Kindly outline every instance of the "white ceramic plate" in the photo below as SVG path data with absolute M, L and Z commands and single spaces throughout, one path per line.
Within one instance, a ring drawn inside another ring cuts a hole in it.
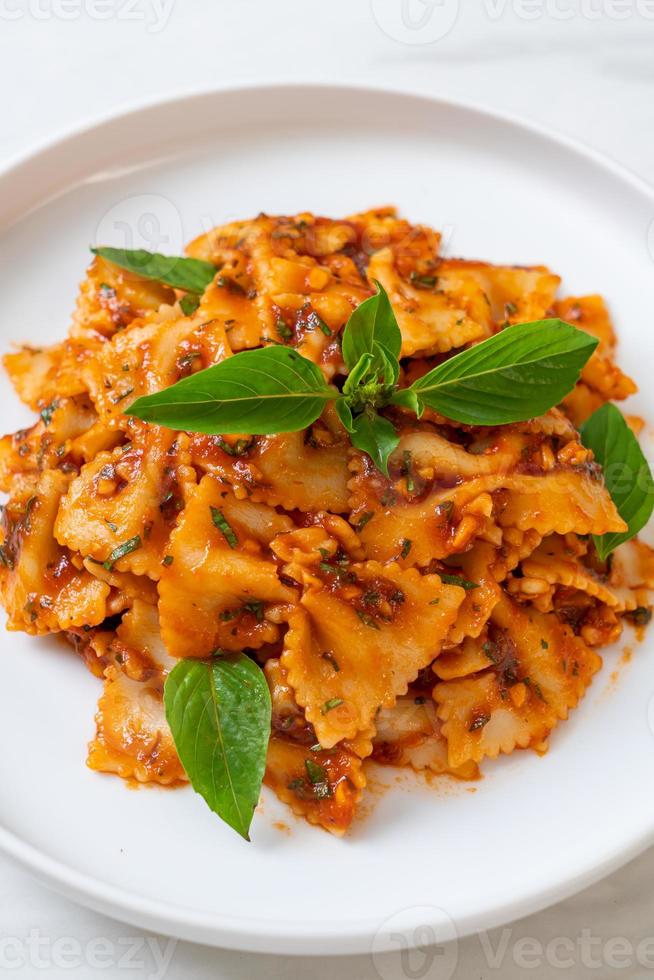
M 3 633 L 0 696 L 0 845 L 67 896 L 132 923 L 207 943 L 254 951 L 327 954 L 396 948 L 398 928 L 413 942 L 426 941 L 420 925 L 437 924 L 441 939 L 493 926 L 543 907 L 600 877 L 654 841 L 654 741 L 647 715 L 654 686 L 651 643 L 640 646 L 615 685 L 609 678 L 620 652 L 606 652 L 606 666 L 578 711 L 555 733 L 544 759 L 525 751 L 488 765 L 474 793 L 464 784 L 437 789 L 412 778 L 378 796 L 374 810 L 342 841 L 293 820 L 267 790 L 248 845 L 226 828 L 191 790 L 129 792 L 117 778 L 94 774 L 83 765 L 100 684 L 59 643 Z M 129 113 L 74 133 L 25 158 L 0 177 L 1 348 L 13 341 L 50 342 L 64 335 L 91 241 L 176 252 L 187 239 L 214 224 L 264 211 L 292 213 L 305 209 L 334 216 L 393 201 L 408 217 L 443 229 L 448 253 L 523 264 L 544 262 L 564 276 L 564 289 L 579 293 L 601 291 L 609 301 L 621 335 L 621 363 L 644 384 L 632 408 L 654 419 L 651 372 L 654 271 L 647 238 L 654 205 L 651 191 L 607 160 L 525 124 L 471 107 L 388 92 L 320 87 L 273 87 L 196 95 Z M 2 380 L 2 430 L 12 430 L 30 419 Z M 288 834 L 274 826 L 279 819 L 291 826 Z

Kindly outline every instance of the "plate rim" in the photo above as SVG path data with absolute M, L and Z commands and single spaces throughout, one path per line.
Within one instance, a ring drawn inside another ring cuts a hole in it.
M 158 901 L 120 887 L 76 869 L 40 850 L 0 824 L 0 848 L 9 858 L 51 888 L 78 903 L 113 918 L 174 937 L 240 951 L 292 955 L 330 955 L 364 953 L 377 952 L 396 948 L 390 937 L 390 928 L 379 927 L 378 918 L 307 923 L 214 913 Z M 562 149 L 627 185 L 654 204 L 654 187 L 622 163 L 582 141 L 513 112 L 501 110 L 478 101 L 433 95 L 408 86 L 374 85 L 349 80 L 341 84 L 329 81 L 275 80 L 248 83 L 195 87 L 153 98 L 132 101 L 111 110 L 88 116 L 75 125 L 62 127 L 49 136 L 10 156 L 0 167 L 0 195 L 25 166 L 42 166 L 51 154 L 110 125 L 125 123 L 143 114 L 204 99 L 257 92 L 312 92 L 327 98 L 345 98 L 349 95 L 396 96 L 429 106 L 474 114 L 539 138 Z M 571 870 L 564 881 L 519 899 L 511 899 L 486 914 L 482 923 L 476 910 L 455 922 L 457 939 L 519 919 L 567 898 L 619 868 L 654 843 L 654 821 L 649 829 L 594 864 Z M 22 207 L 15 218 L 0 222 L 0 231 L 6 231 L 28 214 L 70 188 L 63 180 L 58 192 L 44 194 L 31 208 Z M 407 918 L 404 924 L 408 930 L 420 923 Z

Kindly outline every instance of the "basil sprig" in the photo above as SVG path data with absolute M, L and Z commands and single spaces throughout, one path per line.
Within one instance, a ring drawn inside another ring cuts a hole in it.
M 249 829 L 261 789 L 271 728 L 271 701 L 268 685 L 260 667 L 243 653 L 216 655 L 209 661 L 190 659 L 180 661 L 167 677 L 164 693 L 165 712 L 181 762 L 193 788 L 203 797 L 211 809 L 244 838 L 249 841 Z
M 592 450 L 596 460 L 602 467 L 606 486 L 620 515 L 629 528 L 624 532 L 615 532 L 593 537 L 596 549 L 600 557 L 605 560 L 618 545 L 632 538 L 643 528 L 650 518 L 654 509 L 654 482 L 649 466 L 636 437 L 616 405 L 607 403 L 595 412 L 580 428 L 582 444 Z
M 402 336 L 386 291 L 376 282 L 376 292 L 354 309 L 342 333 L 342 354 L 349 373 L 340 391 L 327 384 L 319 367 L 293 350 L 280 345 L 243 351 L 160 392 L 137 399 L 125 413 L 172 428 L 215 434 L 240 433 L 257 435 L 301 430 L 314 422 L 331 399 L 354 446 L 369 454 L 381 471 L 388 476 L 388 459 L 400 440 L 391 422 L 380 413 L 388 405 L 403 407 L 420 417 L 427 407 L 463 424 L 493 426 L 529 419 L 548 410 L 573 389 L 582 368 L 597 345 L 597 339 L 556 318 L 511 326 L 469 349 L 452 356 L 406 388 L 398 388 Z M 98 255 L 197 295 L 207 286 L 216 270 L 210 263 L 111 249 L 97 249 Z
M 201 295 L 216 275 L 217 269 L 213 264 L 196 258 L 167 256 L 140 249 L 135 250 L 102 246 L 90 249 L 93 253 L 128 271 L 147 279 L 155 280 L 177 289 L 184 290 L 193 294 Z

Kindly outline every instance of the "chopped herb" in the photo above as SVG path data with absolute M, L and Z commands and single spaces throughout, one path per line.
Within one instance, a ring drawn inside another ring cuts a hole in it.
M 412 546 L 412 541 L 407 538 L 403 538 L 401 544 L 401 548 L 400 557 L 404 559 L 408 556 Z
M 319 752 L 323 751 L 322 747 L 320 743 L 316 743 L 310 747 L 310 751 L 315 752 Z
M 182 312 L 185 316 L 190 316 L 198 309 L 200 302 L 200 295 L 189 293 L 181 298 L 180 305 Z
M 344 703 L 342 698 L 335 697 L 328 700 L 321 706 L 321 714 L 325 715 L 330 711 Z
M 227 622 L 231 621 L 239 616 L 240 610 L 238 609 L 227 609 L 220 612 L 219 619 L 223 622 Z
M 330 337 L 332 336 L 332 332 L 328 325 L 327 325 L 315 311 L 310 313 L 307 319 L 307 324 L 311 330 L 316 328 L 316 327 L 322 331 L 325 335 Z
M 507 302 L 504 304 L 505 314 L 507 316 L 511 316 L 517 314 L 517 306 L 512 302 Z
M 106 524 L 113 533 L 117 533 L 118 529 L 118 526 L 114 523 L 110 521 L 105 519 Z
M 305 759 L 305 766 L 309 780 L 312 787 L 312 795 L 317 799 L 324 799 L 331 796 L 331 788 L 329 784 L 326 771 L 322 766 L 310 759 Z
M 541 638 L 540 643 L 541 647 L 543 650 L 547 650 L 549 648 L 549 644 L 548 643 L 545 639 Z
M 246 291 L 242 285 L 233 279 L 232 279 L 221 274 L 217 277 L 216 282 L 219 287 L 226 287 L 231 291 L 245 296 Z
M 406 488 L 409 493 L 413 493 L 415 489 L 415 483 L 412 468 L 411 453 L 406 449 L 403 454 L 402 473 L 406 479 Z
M 37 501 L 37 496 L 33 495 L 26 502 L 23 524 L 24 528 L 28 534 L 31 530 L 31 516 L 33 508 Z
M 213 523 L 222 533 L 230 547 L 234 550 L 238 545 L 238 538 L 220 509 L 210 505 L 210 509 Z
M 363 624 L 370 628 L 377 630 L 380 630 L 380 627 L 376 621 L 370 615 L 365 612 L 361 610 L 357 609 L 356 611 L 357 615 Z
M 435 287 L 437 282 L 437 277 L 433 275 L 422 275 L 413 271 L 410 274 L 410 279 L 411 283 L 419 288 L 423 288 L 430 289 Z
M 162 564 L 167 567 L 169 567 L 174 561 L 174 556 L 169 554 L 166 554 L 162 560 Z
M 14 566 L 14 562 L 11 556 L 7 552 L 4 547 L 0 547 L 0 563 L 10 570 L 13 570 Z
M 440 602 L 440 598 L 437 597 L 429 602 L 429 605 L 438 605 Z
M 276 321 L 276 329 L 279 336 L 283 339 L 289 339 L 293 336 L 293 332 L 282 318 L 278 318 Z
M 54 399 L 50 404 L 41 410 L 40 416 L 46 427 L 50 424 L 54 412 L 58 406 L 58 400 Z
M 244 455 L 254 444 L 254 438 L 237 438 L 233 444 L 228 443 L 223 437 L 218 437 L 216 441 L 221 449 L 229 455 L 235 457 Z
M 136 535 L 115 548 L 110 554 L 108 558 L 102 563 L 103 567 L 108 571 L 112 570 L 115 563 L 122 558 L 140 548 L 142 544 L 141 537 Z
M 263 622 L 264 602 L 259 600 L 252 600 L 243 604 L 243 608 L 254 615 L 258 623 Z
M 111 397 L 110 400 L 114 406 L 118 404 L 134 392 L 134 387 L 130 387 L 120 394 L 116 394 Z
M 454 502 L 451 500 L 447 500 L 437 505 L 435 509 L 438 516 L 442 516 L 449 521 L 451 517 L 454 507 Z
M 479 584 L 466 579 L 460 576 L 441 573 L 439 573 L 442 583 L 459 586 L 465 590 L 471 590 L 479 587 Z
M 635 625 L 640 626 L 645 626 L 652 620 L 652 609 L 644 606 L 640 606 L 630 612 L 626 613 L 626 617 Z
M 330 663 L 335 672 L 340 672 L 340 667 L 333 653 L 326 651 L 321 654 L 321 656 L 323 659 Z
M 201 358 L 202 354 L 198 351 L 193 351 L 186 354 L 179 359 L 178 364 L 179 368 L 185 368 L 190 366 L 197 358 Z
M 365 527 L 368 522 L 372 519 L 374 515 L 374 511 L 368 511 L 361 515 L 357 524 L 355 525 L 357 530 L 360 531 Z
M 496 664 L 500 663 L 502 658 L 495 644 L 487 641 L 482 644 L 482 649 L 487 658 L 493 663 Z
M 381 502 L 383 506 L 393 506 L 397 501 L 397 493 L 391 488 L 387 488 L 384 492 L 381 498 Z
M 478 730 L 484 727 L 490 720 L 490 714 L 486 713 L 481 714 L 477 714 L 473 719 L 468 728 L 468 732 L 473 732 Z

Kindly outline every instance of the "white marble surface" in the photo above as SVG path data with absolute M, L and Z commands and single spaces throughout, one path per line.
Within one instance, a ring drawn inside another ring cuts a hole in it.
M 408 0 L 403 23 L 402 0 L 337 0 L 319 4 L 295 0 L 0 0 L 0 164 L 58 131 L 145 99 L 213 85 L 268 80 L 318 80 L 370 82 L 473 100 L 520 114 L 596 146 L 654 183 L 654 2 L 647 0 L 467 0 Z M 610 878 L 562 904 L 505 929 L 459 942 L 457 957 L 397 956 L 310 960 L 233 954 L 142 935 L 138 929 L 83 910 L 46 890 L 0 857 L 0 971 L 21 978 L 167 977 L 171 980 L 256 980 L 260 978 L 378 980 L 514 977 L 646 977 L 654 972 L 654 852 L 650 852 Z

